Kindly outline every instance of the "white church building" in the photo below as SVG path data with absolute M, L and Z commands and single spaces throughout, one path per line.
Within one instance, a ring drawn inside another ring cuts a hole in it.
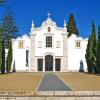
M 82 37 L 78 37 L 75 35 L 74 34 L 69 37 L 68 38 L 68 34 L 66 26 L 67 26 L 65 20 L 64 23 L 64 27 L 58 27 L 54 21 L 49 17 L 42 23 L 43 24 L 39 27 L 35 27 L 35 25 L 33 21 L 32 20 L 32 25 L 31 29 L 30 36 L 26 35 L 24 35 L 13 40 L 13 63 L 15 67 L 16 71 L 20 71 L 39 72 L 39 71 L 44 72 L 49 71 L 58 72 L 56 71 L 60 72 L 79 71 L 87 71 L 87 66 L 85 56 L 87 44 L 87 40 L 89 39 L 83 39 Z

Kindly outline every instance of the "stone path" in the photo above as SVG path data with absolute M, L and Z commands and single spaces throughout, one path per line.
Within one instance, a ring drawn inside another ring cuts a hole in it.
M 71 89 L 65 84 L 64 83 L 64 82 L 59 79 L 55 74 L 51 73 L 46 73 L 43 78 L 38 89 L 38 91 L 71 91 Z

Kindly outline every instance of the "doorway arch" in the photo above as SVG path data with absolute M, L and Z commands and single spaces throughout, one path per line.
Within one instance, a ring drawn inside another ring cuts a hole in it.
M 53 56 L 51 55 L 46 55 L 45 58 L 45 71 L 53 71 Z

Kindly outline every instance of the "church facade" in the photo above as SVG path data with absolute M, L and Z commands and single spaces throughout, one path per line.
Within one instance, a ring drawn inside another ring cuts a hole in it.
M 36 28 L 34 23 L 32 20 L 32 25 L 31 29 L 30 36 L 24 35 L 13 40 L 13 59 L 12 66 L 14 66 L 17 72 L 18 71 L 22 71 L 37 72 L 39 71 L 44 72 L 48 71 L 59 72 L 78 71 L 87 71 L 87 66 L 85 56 L 87 44 L 87 40 L 89 39 L 83 39 L 82 37 L 78 37 L 75 35 L 74 34 L 69 37 L 68 38 L 68 34 L 66 26 L 67 26 L 65 20 L 64 23 L 64 27 L 58 27 L 54 21 L 49 17 L 42 23 L 42 25 L 41 26 Z M 13 70 L 13 67 L 12 68 Z

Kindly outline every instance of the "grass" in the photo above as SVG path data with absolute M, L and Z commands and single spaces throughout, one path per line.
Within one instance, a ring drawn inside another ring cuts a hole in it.
M 67 85 L 73 89 L 71 90 L 85 91 L 100 91 L 100 76 L 93 74 L 81 73 L 77 73 L 73 72 L 75 73 L 57 73 L 57 74 L 61 80 L 62 80 L 67 84 L 69 84 Z
M 43 75 L 43 73 L 12 73 L 8 74 L 3 74 L 5 75 L 0 74 L 0 91 L 35 91 L 35 90 L 37 87 Z

